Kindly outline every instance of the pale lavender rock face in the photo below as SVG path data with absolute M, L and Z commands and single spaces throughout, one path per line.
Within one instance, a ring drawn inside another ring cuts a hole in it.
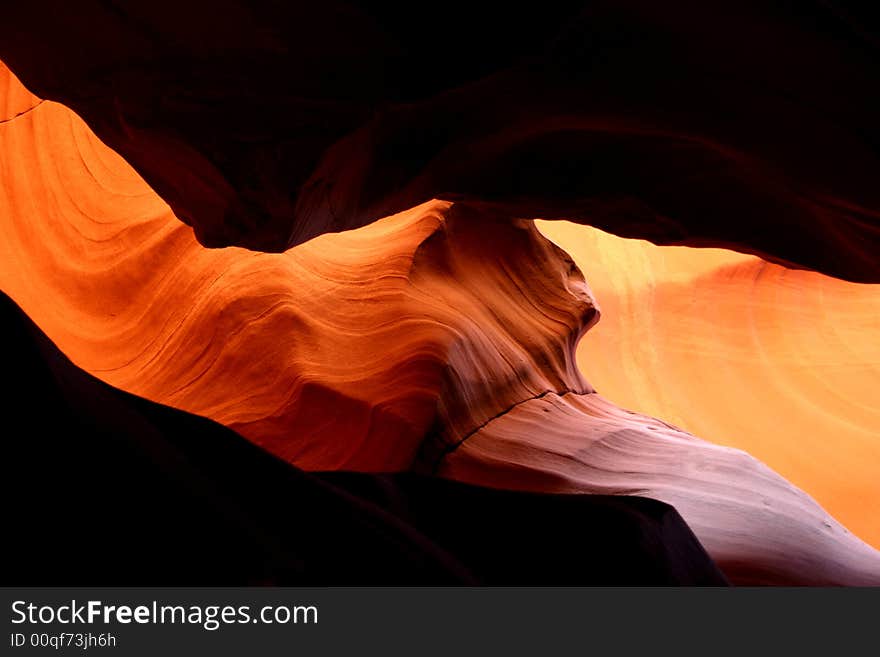
M 598 319 L 598 310 L 581 272 L 528 221 L 513 221 L 462 204 L 434 203 L 353 233 L 329 236 L 278 256 L 201 248 L 153 192 L 61 106 L 47 102 L 26 117 L 4 125 L 0 146 L 18 166 L 5 179 L 0 198 L 11 210 L 0 215 L 5 224 L 3 286 L 66 353 L 86 369 L 130 391 L 240 427 L 265 423 L 246 436 L 302 467 L 401 470 L 439 464 L 439 475 L 474 483 L 540 491 L 638 494 L 672 503 L 735 583 L 880 584 L 880 554 L 848 533 L 803 493 L 743 452 L 710 444 L 655 420 L 621 410 L 595 394 L 576 366 L 575 348 L 581 335 Z M 293 386 L 307 375 L 313 390 L 335 394 L 307 396 Z M 377 429 L 375 408 L 391 409 L 391 420 Z M 267 317 L 285 320 L 257 331 Z
M 673 504 L 731 581 L 738 584 L 880 585 L 880 553 L 849 532 L 805 493 L 744 451 L 709 443 L 661 421 L 621 409 L 597 394 L 549 395 L 522 403 L 473 434 L 443 460 L 437 472 L 449 478 L 499 487 L 551 492 L 641 495 Z

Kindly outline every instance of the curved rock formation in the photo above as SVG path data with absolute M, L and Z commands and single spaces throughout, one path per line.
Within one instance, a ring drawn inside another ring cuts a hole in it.
M 467 427 L 484 421 L 517 400 L 551 390 L 590 390 L 572 361 L 576 336 L 594 317 L 591 296 L 571 261 L 527 223 L 472 221 L 473 211 L 449 210 L 449 203 L 432 203 L 351 233 L 325 236 L 284 254 L 204 249 L 161 201 L 118 156 L 101 144 L 77 117 L 58 104 L 46 103 L 0 132 L 0 152 L 13 167 L 3 173 L 0 206 L 4 235 L 0 284 L 79 366 L 132 393 L 219 421 L 294 463 L 310 469 L 399 469 L 409 467 L 426 431 L 436 422 Z M 532 319 L 521 313 L 523 303 L 536 311 Z
M 601 394 L 620 406 L 663 419 L 714 442 L 746 450 L 810 494 L 848 528 L 873 545 L 880 546 L 880 408 L 876 402 L 880 370 L 880 286 L 852 284 L 811 272 L 788 270 L 753 257 L 724 251 L 655 246 L 646 242 L 621 239 L 587 227 L 559 222 L 540 222 L 540 229 L 573 256 L 602 305 L 603 319 L 579 345 L 577 361 Z
M 103 140 L 124 156 L 208 246 L 237 245 L 278 252 L 322 233 L 357 227 L 435 198 L 477 204 L 502 217 L 566 218 L 657 243 L 723 246 L 855 281 L 880 282 L 879 112 L 880 52 L 876 39 L 877 16 L 846 3 L 813 0 L 772 7 L 758 1 L 680 2 L 671 7 L 648 0 L 542 3 L 541 8 L 494 7 L 453 0 L 425 20 L 419 9 L 382 2 L 277 3 L 272 0 L 170 3 L 155 0 L 79 1 L 75 15 L 62 0 L 38 0 L 7 7 L 0 29 L 0 55 L 40 96 L 62 102 L 81 114 Z
M 877 585 L 880 581 L 880 554 L 844 528 L 808 496 L 745 452 L 709 443 L 658 420 L 626 411 L 596 394 L 549 395 L 521 403 L 502 416 L 461 438 L 438 464 L 437 474 L 453 479 L 522 490 L 637 495 L 666 501 L 678 510 L 726 575 L 737 584 Z
M 480 488 L 411 474 L 375 475 L 352 473 L 308 474 L 269 455 L 222 426 L 114 389 L 73 366 L 6 296 L 0 293 L 0 321 L 10 342 L 2 342 L 4 374 L 12 384 L 0 402 L 4 420 L 4 474 L 2 486 L 6 520 L 16 527 L 16 538 L 6 544 L 0 570 L 6 584 L 118 584 L 261 585 L 446 584 L 724 585 L 726 581 L 674 509 L 657 501 L 631 497 L 533 495 Z M 59 549 L 59 534 L 78 536 Z M 36 407 L 45 412 L 30 415 L 21 412 Z M 64 492 L 55 499 L 46 493 Z
M 58 104 L 47 102 L 0 127 L 0 219 L 3 223 L 0 284 L 76 364 L 124 390 L 220 421 L 293 464 L 309 469 L 395 470 L 438 467 L 442 475 L 497 485 L 551 489 L 564 481 L 568 491 L 630 493 L 637 490 L 676 504 L 735 582 L 868 584 L 880 582 L 880 555 L 849 534 L 800 491 L 744 453 L 715 446 L 608 404 L 595 395 L 573 363 L 579 337 L 599 317 L 590 292 L 572 260 L 540 234 L 532 224 L 464 206 L 435 201 L 348 233 L 323 236 L 283 254 L 254 253 L 240 249 L 206 250 L 123 160 L 101 143 L 75 115 Z M 622 459 L 607 477 L 609 449 Z M 753 531 L 773 526 L 773 535 L 754 536 Z M 706 509 L 723 508 L 716 518 Z

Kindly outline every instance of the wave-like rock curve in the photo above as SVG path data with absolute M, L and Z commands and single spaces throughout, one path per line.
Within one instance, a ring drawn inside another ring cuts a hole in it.
M 876 402 L 880 368 L 880 286 L 849 283 L 813 272 L 792 270 L 749 256 L 726 251 L 656 246 L 643 241 L 622 239 L 591 228 L 562 222 L 538 222 L 541 230 L 569 253 L 583 271 L 603 309 L 603 319 L 578 346 L 577 362 L 603 396 L 620 406 L 669 421 L 695 435 L 749 452 L 810 494 L 848 528 L 874 546 L 880 546 L 880 409 Z
M 142 585 L 391 585 L 559 584 L 610 585 L 725 585 L 725 579 L 674 509 L 654 500 L 629 497 L 535 495 L 477 487 L 414 474 L 306 473 L 268 454 L 219 424 L 133 396 L 103 383 L 72 365 L 5 295 L 0 292 L 0 321 L 10 342 L 2 342 L 4 373 L 12 383 L 0 401 L 4 422 L 4 476 L 0 486 L 6 519 L 20 531 L 5 548 L 0 570 L 5 584 Z M 83 533 L 83 511 L 97 508 L 107 521 L 93 521 Z M 58 550 L 57 535 L 78 535 Z M 583 533 L 572 517 L 601 536 Z
M 727 576 L 737 584 L 752 585 L 798 583 L 816 585 L 880 585 L 880 554 L 841 525 L 808 496 L 753 457 L 740 450 L 709 443 L 661 421 L 627 411 L 596 394 L 548 395 L 524 402 L 457 442 L 437 464 L 437 474 L 457 480 L 534 491 L 638 495 L 665 501 L 678 509 Z
M 0 284 L 80 366 L 127 391 L 222 422 L 288 460 L 311 469 L 397 470 L 411 465 L 424 435 L 435 422 L 465 426 L 483 422 L 515 401 L 549 390 L 590 390 L 573 363 L 573 346 L 582 328 L 596 317 L 591 296 L 573 264 L 528 222 L 472 221 L 473 213 L 435 202 L 347 234 L 324 236 L 284 254 L 264 254 L 237 249 L 205 250 L 133 171 L 66 108 L 49 101 L 0 131 L 0 150 L 11 167 L 3 172 L 0 207 L 4 233 Z M 522 304 L 534 310 L 534 316 L 522 315 Z
M 0 125 L 0 152 L 4 163 L 0 207 L 4 235 L 0 284 L 78 365 L 124 390 L 220 421 L 288 461 L 308 469 L 402 470 L 454 464 L 502 426 L 538 404 L 573 395 L 589 406 L 603 404 L 577 370 L 573 355 L 579 337 L 599 316 L 591 294 L 574 262 L 526 221 L 516 222 L 470 207 L 435 201 L 346 234 L 326 235 L 283 254 L 256 253 L 240 249 L 206 250 L 123 160 L 101 143 L 77 117 L 60 105 L 46 101 L 13 122 Z M 601 467 L 608 452 L 597 449 L 593 464 L 589 445 L 614 444 L 622 429 L 632 444 L 655 445 L 622 486 L 673 499 L 737 580 L 770 583 L 875 583 L 880 569 L 877 553 L 844 531 L 800 491 L 744 454 L 715 447 L 609 405 L 602 406 L 614 421 L 555 405 L 525 432 L 506 432 L 489 446 L 505 457 L 481 475 L 486 483 L 497 484 L 524 453 L 543 454 L 554 448 L 555 435 L 578 436 L 584 450 L 565 459 L 577 491 L 588 491 L 597 484 L 584 471 Z M 770 539 L 752 536 L 756 490 L 767 494 L 761 522 L 783 528 Z M 705 508 L 724 495 L 729 508 L 722 524 L 706 518 Z M 698 476 L 707 453 L 727 478 L 721 482 Z M 792 567 L 779 566 L 779 550 L 789 551 Z M 819 541 L 803 540 L 810 531 L 826 537 Z M 632 454 L 620 449 L 622 470 Z M 546 460 L 536 457 L 532 469 L 539 472 Z M 531 485 L 527 476 L 506 486 Z M 684 441 L 691 449 L 675 450 Z

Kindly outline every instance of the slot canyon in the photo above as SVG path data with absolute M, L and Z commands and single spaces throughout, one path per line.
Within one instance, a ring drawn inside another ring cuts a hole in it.
M 4 496 L 22 535 L 6 561 L 7 579 L 194 584 L 614 584 L 879 586 L 880 577 L 880 98 L 880 42 L 858 26 L 878 23 L 842 4 L 817 2 L 772 10 L 758 2 L 680 3 L 671 11 L 647 1 L 551 2 L 537 12 L 475 8 L 455 0 L 429 21 L 391 3 L 190 3 L 82 1 L 73 16 L 59 2 L 40 0 L 12 5 L 0 25 L 0 271 L 6 359 Z M 60 554 L 48 526 L 77 530 L 73 509 L 103 504 L 112 522 Z M 50 512 L 18 499 L 25 488 L 61 498 Z

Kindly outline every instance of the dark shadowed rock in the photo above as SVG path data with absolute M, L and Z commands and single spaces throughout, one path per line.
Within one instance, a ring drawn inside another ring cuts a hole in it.
M 83 0 L 72 13 L 61 0 L 39 0 L 6 7 L 0 29 L 0 56 L 37 95 L 68 104 L 136 168 L 207 246 L 236 244 L 262 250 L 280 251 L 322 233 L 357 227 L 434 197 L 483 205 L 512 217 L 566 218 L 657 243 L 723 246 L 855 281 L 880 281 L 880 165 L 878 21 L 841 3 L 683 2 L 670 6 L 646 0 L 562 2 L 496 7 L 454 0 L 428 12 L 391 3 L 197 1 L 185 3 L 139 0 L 122 3 Z
M 4 583 L 104 585 L 263 584 L 694 584 L 721 585 L 727 583 L 685 523 L 669 505 L 642 498 L 550 495 L 495 491 L 411 474 L 381 475 L 346 473 L 310 475 L 276 458 L 214 422 L 141 399 L 104 384 L 73 365 L 4 294 L 0 299 L 6 386 L 2 404 L 4 445 L 3 501 L 8 531 L 2 569 Z

